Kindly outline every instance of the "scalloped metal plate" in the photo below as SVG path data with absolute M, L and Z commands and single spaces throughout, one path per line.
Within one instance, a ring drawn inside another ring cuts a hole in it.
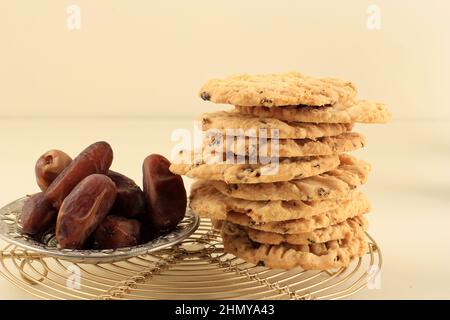
M 187 209 L 185 218 L 180 222 L 175 230 L 165 235 L 159 237 L 147 243 L 132 247 L 104 250 L 82 250 L 62 249 L 58 248 L 52 231 L 47 232 L 38 239 L 29 236 L 23 233 L 19 221 L 21 212 L 26 196 L 9 204 L 0 209 L 0 237 L 6 241 L 28 250 L 34 251 L 49 256 L 66 260 L 71 262 L 96 264 L 99 263 L 109 263 L 123 260 L 169 247 L 180 242 L 188 237 L 195 232 L 199 225 L 200 219 L 191 209 Z

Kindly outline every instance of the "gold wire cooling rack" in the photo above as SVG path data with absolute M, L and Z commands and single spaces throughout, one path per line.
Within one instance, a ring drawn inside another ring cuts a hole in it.
M 378 275 L 382 264 L 381 252 L 374 240 L 368 234 L 369 250 L 366 255 L 353 262 L 349 267 L 325 271 L 307 271 L 296 269 L 288 271 L 276 270 L 250 264 L 229 254 L 224 253 L 220 235 L 212 226 L 209 219 L 203 219 L 197 231 L 188 238 L 173 247 L 115 263 L 91 264 L 73 263 L 56 258 L 48 257 L 22 249 L 12 244 L 6 245 L 0 252 L 0 274 L 17 286 L 34 296 L 43 299 L 338 299 L 347 297 L 361 290 Z

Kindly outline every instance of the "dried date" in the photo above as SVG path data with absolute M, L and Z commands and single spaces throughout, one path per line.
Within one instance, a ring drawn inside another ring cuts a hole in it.
M 181 176 L 174 174 L 169 170 L 170 162 L 166 158 L 161 155 L 156 154 L 152 154 L 145 159 L 143 165 L 143 186 L 145 198 L 147 206 L 147 216 L 154 229 L 160 231 L 174 228 L 184 217 L 187 204 L 187 200 L 186 191 Z
M 23 232 L 32 235 L 40 234 L 50 228 L 56 217 L 57 211 L 45 197 L 43 192 L 40 192 L 29 197 L 24 203 L 20 220 Z
M 122 216 L 108 215 L 94 232 L 94 239 L 102 249 L 112 249 L 135 246 L 139 243 L 141 227 L 141 223 L 137 220 L 133 219 L 128 219 Z
M 81 181 L 64 200 L 59 211 L 56 226 L 56 238 L 61 248 L 81 249 L 85 241 L 93 232 L 103 220 L 111 208 L 116 198 L 116 187 L 113 181 L 105 175 L 97 174 L 92 174 Z
M 37 183 L 39 187 L 42 191 L 46 191 L 48 187 L 56 178 L 72 161 L 71 157 L 64 152 L 60 150 L 50 150 L 41 156 L 37 161 L 35 167 L 35 172 Z
M 65 198 L 73 189 L 78 183 L 88 176 L 97 173 L 106 175 L 113 160 L 113 152 L 109 144 L 105 142 L 98 142 L 89 146 L 76 157 L 56 178 L 49 186 L 45 194 L 54 207 L 59 208 Z
M 119 173 L 109 170 L 108 177 L 115 183 L 117 190 L 117 194 L 115 202 L 111 209 L 110 214 L 118 215 L 123 216 L 129 218 L 135 217 L 142 213 L 144 213 L 146 209 L 145 204 L 144 195 L 140 187 L 131 179 Z

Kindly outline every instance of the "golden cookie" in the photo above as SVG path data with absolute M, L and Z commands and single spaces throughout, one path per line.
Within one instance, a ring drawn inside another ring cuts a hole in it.
M 353 102 L 340 103 L 333 105 L 321 107 L 311 107 L 297 106 L 273 108 L 261 107 L 257 107 L 235 106 L 236 111 L 244 114 L 248 114 L 259 117 L 275 118 L 283 121 L 294 122 L 334 123 L 352 123 L 356 122 L 365 123 L 385 123 L 389 121 L 391 116 L 386 106 L 381 103 L 363 100 Z
M 336 155 L 300 158 L 289 158 L 271 159 L 265 164 L 239 164 L 236 157 L 232 159 L 234 163 L 229 164 L 225 162 L 217 163 L 209 153 L 195 153 L 188 151 L 182 151 L 170 167 L 171 171 L 176 174 L 185 175 L 191 178 L 210 180 L 221 180 L 230 183 L 264 183 L 280 181 L 287 181 L 300 178 L 313 176 L 336 168 L 339 164 L 339 157 Z
M 246 215 L 256 222 L 268 222 L 289 220 L 303 218 L 307 218 L 338 208 L 344 204 L 347 200 L 361 197 L 360 193 L 355 191 L 350 192 L 345 198 L 334 200 L 308 201 L 252 201 L 228 197 L 222 194 L 207 181 L 195 181 L 191 188 L 190 199 L 190 208 L 202 217 L 226 220 L 228 212 L 236 212 Z
M 277 130 L 279 139 L 313 139 L 323 137 L 338 135 L 352 130 L 354 124 L 348 123 L 341 124 L 339 123 L 315 123 L 287 122 L 272 118 L 263 118 L 254 116 L 247 114 L 242 114 L 235 112 L 219 111 L 212 113 L 206 113 L 201 116 L 200 120 L 204 131 L 211 130 L 217 130 L 224 135 L 233 135 L 231 134 L 250 136 L 264 136 L 264 132 L 270 138 L 272 130 Z
M 368 213 L 370 210 L 370 203 L 368 199 L 360 193 L 356 198 L 343 202 L 338 208 L 312 216 L 308 218 L 302 218 L 293 220 L 273 222 L 257 222 L 253 220 L 248 216 L 242 213 L 232 212 L 227 213 L 226 220 L 236 224 L 258 230 L 283 234 L 296 234 L 310 232 L 317 229 L 324 228 L 340 223 L 348 219 Z
M 211 184 L 222 193 L 230 197 L 256 201 L 263 201 L 268 199 L 275 200 L 282 200 L 286 201 L 293 200 L 306 201 L 337 198 L 341 198 L 357 187 L 365 183 L 370 171 L 370 164 L 347 154 L 339 155 L 340 160 L 340 164 L 337 168 L 321 174 L 301 179 L 270 183 L 246 184 L 228 184 L 222 181 L 211 181 Z
M 299 267 L 305 270 L 322 270 L 331 269 L 348 266 L 353 259 L 364 255 L 368 249 L 368 243 L 364 232 L 360 228 L 352 237 L 320 243 L 305 245 L 298 245 L 282 244 L 278 245 L 262 244 L 252 241 L 246 234 L 240 234 L 236 236 L 231 236 L 222 232 L 223 242 L 225 251 L 254 264 L 267 267 L 287 270 Z
M 332 104 L 342 101 L 346 101 L 355 97 L 357 92 L 355 85 L 350 82 L 334 78 L 317 78 L 306 76 L 297 72 L 288 72 L 290 73 L 255 75 L 249 75 L 247 74 L 231 76 L 223 79 L 213 79 L 207 82 L 200 90 L 200 97 L 204 100 L 221 103 L 244 106 L 259 106 L 272 107 L 292 105 L 301 105 L 320 106 Z
M 220 150 L 223 152 L 231 152 L 238 155 L 242 155 L 255 158 L 262 157 L 299 157 L 316 156 L 333 155 L 356 150 L 365 146 L 367 142 L 364 136 L 355 132 L 347 132 L 336 136 L 316 138 L 315 140 L 311 139 L 283 139 L 253 138 L 241 136 L 235 137 L 230 136 L 226 137 L 222 137 L 215 134 L 208 136 L 204 141 L 204 146 L 205 150 Z
M 362 216 L 356 216 L 358 217 L 348 219 L 342 222 L 325 228 L 317 229 L 307 233 L 291 234 L 281 234 L 272 232 L 268 232 L 250 228 L 246 228 L 245 230 L 251 240 L 259 243 L 276 245 L 285 243 L 298 245 L 307 244 L 323 243 L 325 242 L 347 238 L 352 236 L 357 230 L 362 229 L 363 231 L 367 230 L 368 224 L 367 220 Z

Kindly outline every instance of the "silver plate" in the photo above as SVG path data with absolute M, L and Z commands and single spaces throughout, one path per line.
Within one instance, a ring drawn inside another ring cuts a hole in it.
M 132 247 L 104 250 L 84 250 L 62 249 L 57 247 L 54 231 L 49 231 L 38 238 L 35 238 L 23 233 L 19 221 L 22 209 L 26 196 L 13 202 L 0 209 L 0 237 L 6 241 L 12 243 L 25 249 L 40 253 L 44 255 L 79 263 L 89 263 L 93 264 L 102 263 L 109 263 L 126 259 L 162 249 L 171 246 L 180 242 L 195 232 L 199 225 L 200 221 L 199 217 L 195 213 L 188 209 L 185 218 L 180 222 L 175 230 L 169 233 L 159 237 L 147 243 Z

